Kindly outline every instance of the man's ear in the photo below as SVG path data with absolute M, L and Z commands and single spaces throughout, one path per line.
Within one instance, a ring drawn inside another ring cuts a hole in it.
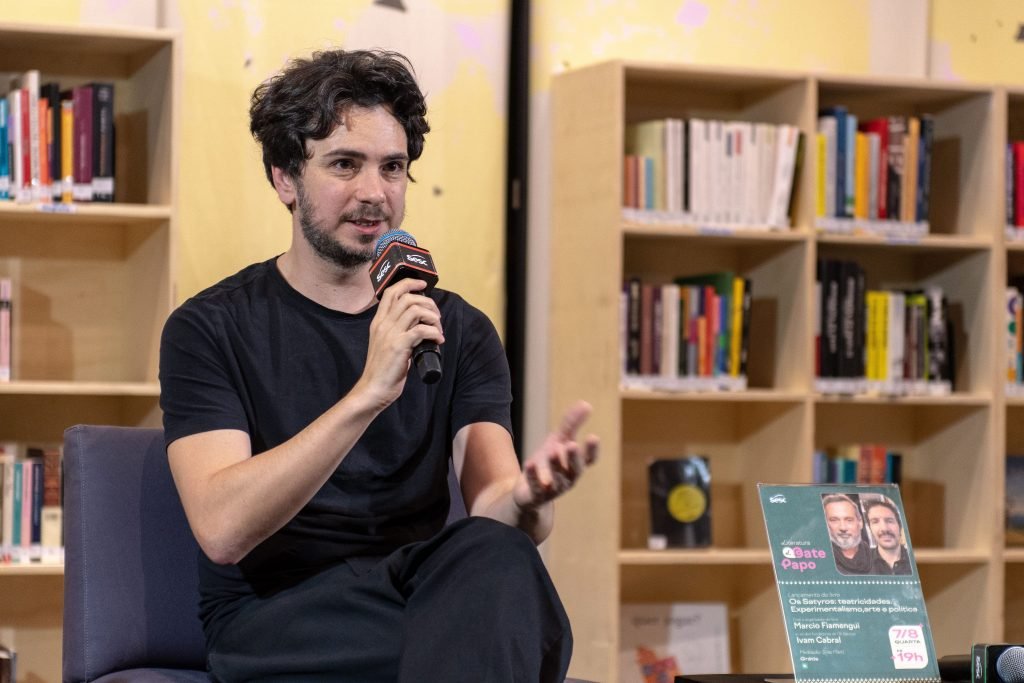
M 283 169 L 272 165 L 271 169 L 274 186 L 280 200 L 292 211 L 297 198 L 296 180 Z

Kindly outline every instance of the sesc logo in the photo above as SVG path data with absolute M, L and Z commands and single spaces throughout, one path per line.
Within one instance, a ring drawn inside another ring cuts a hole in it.
M 382 266 L 376 277 L 376 281 L 379 283 L 384 276 L 389 272 L 391 267 L 390 260 L 387 260 Z
M 414 254 L 406 254 L 406 260 L 424 267 L 428 267 L 428 263 L 426 259 L 421 256 Z
M 774 504 L 785 503 L 787 502 L 784 494 L 778 493 L 773 495 L 769 498 L 769 502 Z

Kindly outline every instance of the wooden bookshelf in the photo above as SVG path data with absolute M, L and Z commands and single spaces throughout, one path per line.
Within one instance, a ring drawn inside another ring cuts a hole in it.
M 571 675 L 612 682 L 618 677 L 619 606 L 624 602 L 721 601 L 729 607 L 733 672 L 790 671 L 791 666 L 755 483 L 809 482 L 814 449 L 845 442 L 884 442 L 905 454 L 903 494 L 938 654 L 959 653 L 970 642 L 1014 642 L 1024 638 L 1023 601 L 1024 551 L 1003 548 L 1004 462 L 1006 451 L 1024 452 L 1024 400 L 1004 397 L 1002 310 L 1007 274 L 1024 274 L 1024 246 L 1004 239 L 1003 149 L 1015 129 L 1024 140 L 1024 92 L 913 79 L 820 77 L 797 73 L 744 71 L 615 61 L 570 71 L 555 78 L 552 96 L 553 157 L 549 357 L 552 418 L 576 397 L 586 397 L 596 408 L 590 426 L 603 440 L 602 460 L 573 494 L 558 502 L 557 523 L 545 555 L 571 618 L 576 643 Z M 860 117 L 933 114 L 936 122 L 928 235 L 913 239 L 819 233 L 815 227 L 815 158 L 807 152 L 795 182 L 794 225 L 790 231 L 768 232 L 645 219 L 622 210 L 625 127 L 633 122 L 664 117 L 700 117 L 794 125 L 813 140 L 819 108 L 843 104 Z M 821 257 L 855 260 L 865 267 L 868 288 L 894 283 L 941 286 L 954 304 L 959 346 L 955 390 L 948 396 L 834 396 L 817 394 L 814 382 L 815 263 Z M 722 270 L 751 278 L 755 300 L 748 391 L 737 394 L 683 394 L 621 387 L 619 295 L 627 276 L 659 284 L 677 276 Z M 709 456 L 712 475 L 713 547 L 699 550 L 648 551 L 646 460 L 695 453 Z
M 0 275 L 13 278 L 13 381 L 0 384 L 0 440 L 39 446 L 60 443 L 65 428 L 78 423 L 159 426 L 157 367 L 160 331 L 174 301 L 177 148 L 179 119 L 181 55 L 178 35 L 173 31 L 92 27 L 60 27 L 0 23 L 0 77 L 4 81 L 29 69 L 39 69 L 42 83 L 55 80 L 64 88 L 100 80 L 114 83 L 116 139 L 115 203 L 43 204 L 0 201 Z M 52 564 L 0 565 L 0 640 L 18 650 L 18 680 L 61 680 L 62 566 Z

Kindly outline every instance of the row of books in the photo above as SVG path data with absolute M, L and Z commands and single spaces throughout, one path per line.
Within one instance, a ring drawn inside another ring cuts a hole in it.
M 55 82 L 40 83 L 39 70 L 29 70 L 12 79 L 8 93 L 0 99 L 0 198 L 26 202 L 114 201 L 114 88 L 112 83 L 96 82 L 61 90 L 60 84 Z
M 819 484 L 842 483 L 871 484 L 902 483 L 902 454 L 876 442 L 863 444 L 846 444 L 835 448 L 814 450 L 812 464 L 812 483 Z
M 882 117 L 861 121 L 843 105 L 820 110 L 817 125 L 816 150 L 817 159 L 816 216 L 926 224 L 928 218 L 934 119 L 931 115 Z
M 802 134 L 796 126 L 736 121 L 667 118 L 628 124 L 625 133 L 624 183 L 623 205 L 628 209 L 659 213 L 672 220 L 705 224 L 741 225 L 751 228 L 786 228 L 790 227 L 796 174 L 802 158 Z
M 622 367 L 625 385 L 683 391 L 696 390 L 740 390 L 746 388 L 746 369 L 750 329 L 751 281 L 727 271 L 677 278 L 671 284 L 652 284 L 633 277 L 624 284 L 621 303 Z
M 63 557 L 62 453 L 59 447 L 36 448 L 10 442 L 0 444 L 0 562 L 12 563 L 39 562 L 61 562 Z
M 878 393 L 890 395 L 947 394 L 954 390 L 955 338 L 947 300 L 941 288 L 866 290 L 864 269 L 852 261 L 819 259 L 817 265 L 816 294 L 816 386 L 820 392 L 845 394 Z

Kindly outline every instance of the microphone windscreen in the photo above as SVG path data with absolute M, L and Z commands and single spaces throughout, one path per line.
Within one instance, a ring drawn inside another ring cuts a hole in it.
M 402 230 L 392 230 L 381 235 L 375 247 L 375 260 L 382 255 L 389 245 L 395 242 L 399 242 L 414 247 L 418 245 L 414 237 L 407 232 Z
M 1018 646 L 1012 646 L 1004 650 L 998 657 L 996 661 L 996 670 L 1000 678 L 1003 683 L 1024 683 L 1024 647 Z

